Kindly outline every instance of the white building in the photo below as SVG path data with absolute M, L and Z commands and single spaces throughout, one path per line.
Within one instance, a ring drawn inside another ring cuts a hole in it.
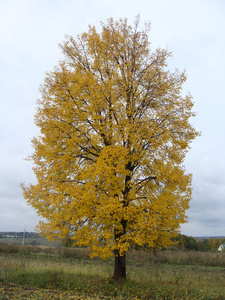
M 218 251 L 221 251 L 219 252 L 225 251 L 225 244 L 221 244 L 218 249 Z

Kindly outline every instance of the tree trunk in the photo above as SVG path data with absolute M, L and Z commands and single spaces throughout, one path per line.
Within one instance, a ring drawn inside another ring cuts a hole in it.
M 125 254 L 121 256 L 119 253 L 120 252 L 116 250 L 115 253 L 115 260 L 114 273 L 113 277 L 115 281 L 119 281 L 119 280 L 127 278 L 126 277 L 126 254 Z

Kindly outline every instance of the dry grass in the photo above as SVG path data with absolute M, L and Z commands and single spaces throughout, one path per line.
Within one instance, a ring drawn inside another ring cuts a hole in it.
M 6 248 L 0 250 L 0 283 L 5 293 L 10 293 L 15 298 L 3 298 L 0 292 L 0 299 L 168 299 L 174 300 L 177 299 L 203 299 L 207 300 L 220 299 L 225 299 L 224 277 L 225 269 L 224 264 L 225 254 L 221 253 L 179 252 L 172 252 L 164 251 L 156 253 L 150 253 L 140 250 L 134 253 L 132 251 L 128 253 L 128 262 L 127 267 L 128 279 L 120 284 L 115 283 L 112 279 L 113 265 L 113 260 L 105 261 L 101 259 L 89 260 L 87 249 L 76 249 L 56 248 L 54 249 L 39 247 L 19 249 L 18 252 L 13 252 L 12 248 L 8 249 L 12 252 L 7 253 Z M 38 292 L 32 292 L 33 298 L 26 298 L 29 293 L 29 288 Z M 48 292 L 50 297 L 43 296 Z M 19 298 L 21 293 L 26 296 Z M 12 292 L 15 286 L 15 293 Z
M 221 267 L 225 267 L 225 253 L 215 252 L 210 252 L 188 251 L 167 251 L 151 252 L 147 252 L 143 250 L 140 250 L 135 252 L 131 251 L 128 252 L 128 260 L 134 261 L 136 263 L 145 265 L 148 264 L 164 264 L 183 265 L 208 266 Z

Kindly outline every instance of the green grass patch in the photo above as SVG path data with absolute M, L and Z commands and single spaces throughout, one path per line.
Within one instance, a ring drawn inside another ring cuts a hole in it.
M 32 247 L 29 254 L 27 249 L 24 254 L 21 250 L 6 253 L 6 249 L 0 253 L 0 299 L 162 299 L 166 300 L 185 299 L 204 299 L 208 300 L 217 299 L 225 299 L 224 277 L 225 269 L 220 263 L 222 256 L 218 257 L 217 266 L 202 264 L 207 258 L 201 258 L 201 264 L 198 256 L 195 264 L 181 264 L 184 259 L 184 253 L 180 252 L 180 257 L 177 256 L 178 252 L 172 252 L 176 254 L 174 258 L 171 253 L 156 253 L 158 254 L 139 252 L 133 253 L 129 253 L 127 267 L 127 280 L 117 283 L 112 280 L 113 268 L 113 260 L 88 259 L 88 249 L 57 249 L 53 250 L 47 249 L 35 250 Z M 10 297 L 4 297 L 7 293 Z

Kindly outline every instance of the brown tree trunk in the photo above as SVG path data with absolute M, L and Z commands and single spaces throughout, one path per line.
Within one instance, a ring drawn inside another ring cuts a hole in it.
M 114 273 L 113 277 L 115 281 L 119 281 L 126 278 L 126 253 L 123 253 L 123 255 L 120 255 L 119 250 L 115 250 L 114 254 L 115 258 Z M 130 180 L 130 175 L 126 175 L 125 182 L 125 188 L 123 192 L 124 199 L 123 202 L 123 207 L 124 207 L 128 206 L 127 197 L 128 194 L 130 190 L 128 183 Z M 122 236 L 126 235 L 127 221 L 123 217 L 121 221 L 122 228 L 122 232 L 117 232 L 117 230 L 115 230 L 115 241 L 119 240 Z M 129 170 L 131 169 L 131 163 L 129 163 L 126 168 Z
M 120 252 L 116 250 L 115 253 L 115 258 L 114 273 L 113 277 L 115 281 L 119 281 L 119 280 L 127 278 L 126 277 L 126 254 L 123 254 L 122 256 L 118 253 Z

